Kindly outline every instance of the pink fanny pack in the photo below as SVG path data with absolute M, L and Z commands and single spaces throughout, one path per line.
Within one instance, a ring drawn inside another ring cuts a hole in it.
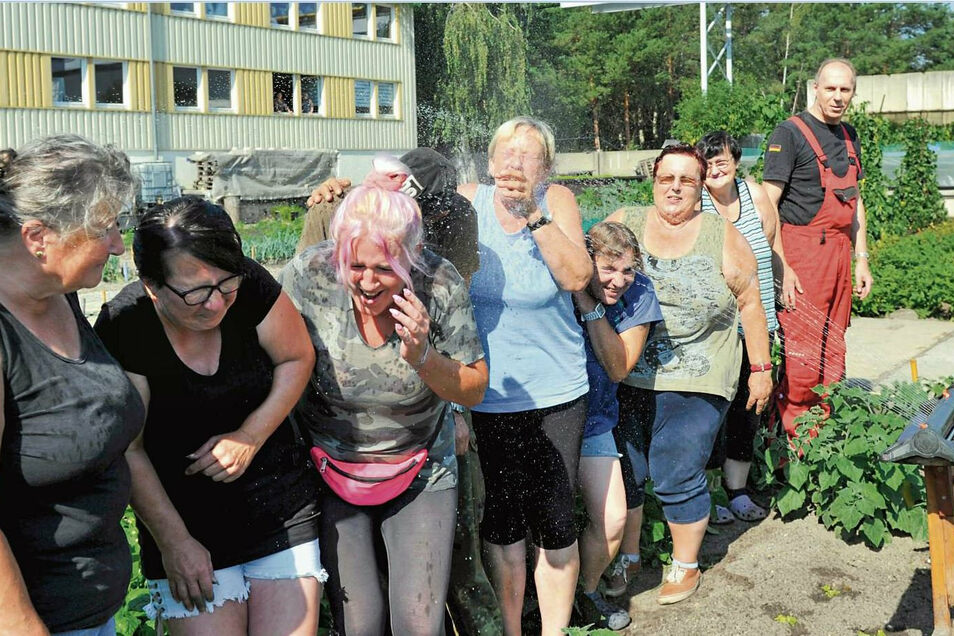
M 358 463 L 341 461 L 333 458 L 318 446 L 312 446 L 311 456 L 320 474 L 328 486 L 340 497 L 351 504 L 365 506 L 379 505 L 395 498 L 405 491 L 423 467 L 428 456 L 428 449 L 424 448 L 398 463 Z

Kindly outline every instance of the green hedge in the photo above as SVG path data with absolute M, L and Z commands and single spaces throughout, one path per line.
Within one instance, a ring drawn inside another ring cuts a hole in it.
M 874 279 L 874 285 L 868 299 L 854 301 L 855 314 L 863 316 L 882 316 L 901 308 L 908 308 L 916 311 L 919 317 L 950 319 L 954 313 L 954 248 L 954 220 L 949 220 L 935 226 L 905 237 L 889 237 L 871 247 L 871 268 Z

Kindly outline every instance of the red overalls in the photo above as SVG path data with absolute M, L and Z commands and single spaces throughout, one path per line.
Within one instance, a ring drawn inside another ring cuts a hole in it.
M 779 413 L 786 431 L 792 437 L 795 433 L 794 419 L 822 399 L 811 391 L 813 387 L 843 380 L 845 372 L 845 330 L 849 323 L 852 297 L 850 232 L 858 200 L 857 190 L 859 165 L 856 154 L 846 129 L 842 126 L 850 165 L 843 178 L 834 174 L 817 139 L 807 124 L 798 116 L 788 119 L 798 127 L 815 153 L 825 200 L 809 225 L 801 226 L 782 223 L 781 237 L 787 262 L 797 274 L 805 292 L 797 297 L 795 311 L 781 311 L 778 316 L 783 335 L 785 367 L 778 394 Z

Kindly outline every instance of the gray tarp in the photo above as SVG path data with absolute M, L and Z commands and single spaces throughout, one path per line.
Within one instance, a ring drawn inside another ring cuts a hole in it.
M 211 153 L 198 153 L 189 158 L 194 162 L 205 160 L 217 163 L 217 171 L 213 179 L 211 200 L 219 204 L 226 196 L 235 196 L 248 200 L 277 200 L 309 196 L 314 188 L 329 176 L 334 174 L 338 158 L 338 151 L 330 150 L 298 151 L 292 150 L 252 150 L 245 152 Z

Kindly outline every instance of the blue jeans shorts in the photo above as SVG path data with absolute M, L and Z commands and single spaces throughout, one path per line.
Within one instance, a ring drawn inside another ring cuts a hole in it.
M 621 458 L 622 456 L 618 451 L 612 428 L 611 430 L 589 437 L 584 437 L 582 441 L 581 452 L 581 457 L 600 457 Z
M 313 577 L 323 584 L 328 575 L 320 563 L 319 543 L 317 539 L 270 555 L 231 567 L 214 570 L 213 601 L 206 603 L 206 610 L 210 613 L 228 601 L 244 602 L 248 598 L 250 588 L 249 579 L 279 580 Z M 168 579 L 147 580 L 151 601 L 143 609 L 151 620 L 160 615 L 165 619 L 175 619 L 199 616 L 199 608 L 189 610 L 172 596 Z

